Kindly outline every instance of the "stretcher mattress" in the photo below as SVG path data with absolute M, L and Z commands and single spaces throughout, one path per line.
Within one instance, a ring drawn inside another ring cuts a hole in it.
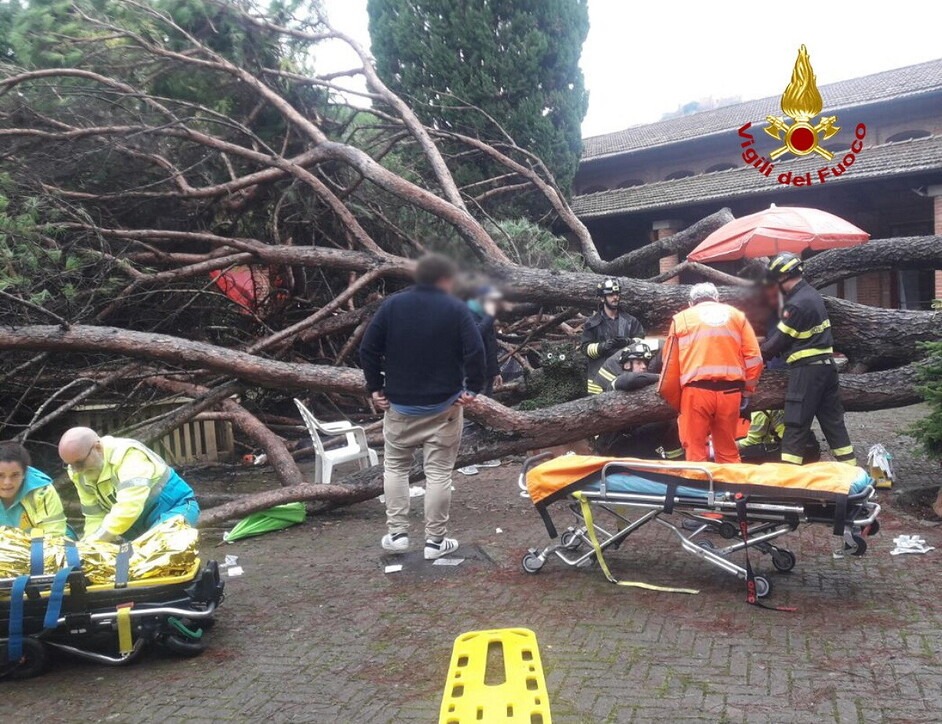
M 651 481 L 636 475 L 622 474 L 615 473 L 608 476 L 606 482 L 608 492 L 657 496 L 664 496 L 667 492 L 667 484 Z M 706 498 L 708 494 L 708 489 L 693 488 L 686 486 L 678 486 L 675 491 L 676 496 L 692 498 Z M 870 478 L 864 471 L 860 470 L 861 475 L 850 485 L 849 495 L 853 496 L 864 491 L 870 483 Z M 597 491 L 601 488 L 601 476 L 599 481 L 587 484 L 583 489 Z
M 822 462 L 804 466 L 773 463 L 760 465 L 740 464 L 686 463 L 571 455 L 553 459 L 529 470 L 526 477 L 527 489 L 534 504 L 544 504 L 576 490 L 599 490 L 603 468 L 610 463 L 638 464 L 646 469 L 627 472 L 612 471 L 605 482 L 609 491 L 663 496 L 667 494 L 668 486 L 676 489 L 675 495 L 686 497 L 706 497 L 712 475 L 714 491 L 749 494 L 766 498 L 832 501 L 861 493 L 872 483 L 870 476 L 861 468 L 842 463 Z M 689 465 L 696 465 L 700 470 L 691 469 Z

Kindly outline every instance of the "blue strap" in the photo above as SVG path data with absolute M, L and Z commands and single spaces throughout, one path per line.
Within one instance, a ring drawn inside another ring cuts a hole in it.
M 133 553 L 133 548 L 130 542 L 126 542 L 120 545 L 115 564 L 116 571 L 115 578 L 115 588 L 123 588 L 127 586 L 129 579 L 129 570 L 130 560 Z
M 11 589 L 9 623 L 7 650 L 9 663 L 18 663 L 22 656 L 23 650 L 23 632 L 24 598 L 26 588 L 30 578 L 27 574 L 16 578 Z
M 33 529 L 30 547 L 30 576 L 37 576 L 43 575 L 44 571 L 44 561 L 43 538 L 41 529 Z
M 58 620 L 64 599 L 65 589 L 70 573 L 74 570 L 80 568 L 80 556 L 74 541 L 64 540 L 66 560 L 66 567 L 56 573 L 50 590 L 44 622 L 44 629 L 55 629 L 58 625 Z
M 72 566 L 67 566 L 56 573 L 51 587 L 44 622 L 44 629 L 55 629 L 58 625 L 58 620 L 64 598 L 64 594 L 69 575 L 72 571 Z
M 75 541 L 65 538 L 64 543 L 67 565 L 73 569 L 81 568 L 80 556 Z

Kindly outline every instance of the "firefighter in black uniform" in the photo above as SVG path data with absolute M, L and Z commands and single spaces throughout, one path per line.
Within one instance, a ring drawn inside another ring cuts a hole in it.
M 649 346 L 642 342 L 634 342 L 624 349 L 617 351 L 609 357 L 588 384 L 588 390 L 590 394 L 600 394 L 606 391 L 613 390 L 632 391 L 656 383 L 659 378 L 658 374 L 648 373 L 648 363 L 654 358 Z
M 855 464 L 854 451 L 844 421 L 844 411 L 840 396 L 838 373 L 833 357 L 833 338 L 826 309 L 821 294 L 802 279 L 803 262 L 796 254 L 784 252 L 774 257 L 767 267 L 767 282 L 778 285 L 783 297 L 783 306 L 778 325 L 762 346 L 763 358 L 770 359 L 782 354 L 788 367 L 788 383 L 785 401 L 785 430 L 782 442 L 781 460 L 786 463 L 801 464 L 810 437 L 812 421 L 817 418 L 836 460 Z
M 612 353 L 629 345 L 634 338 L 639 340 L 645 336 L 644 328 L 636 318 L 624 312 L 619 312 L 620 286 L 616 279 L 607 278 L 597 286 L 597 295 L 601 300 L 600 308 L 585 322 L 581 338 L 580 349 L 588 359 L 587 378 L 587 386 L 591 386 L 591 381 L 596 377 L 599 370 Z

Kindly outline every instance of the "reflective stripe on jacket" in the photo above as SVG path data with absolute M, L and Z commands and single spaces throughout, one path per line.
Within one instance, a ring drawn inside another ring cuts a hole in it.
M 604 363 L 597 371 L 594 376 L 589 378 L 587 384 L 587 392 L 590 394 L 600 394 L 606 391 L 610 391 L 614 389 L 614 383 L 620 374 L 624 372 L 623 366 L 619 362 L 621 349 L 607 358 Z
M 646 335 L 644 328 L 636 318 L 621 310 L 615 319 L 608 318 L 600 308 L 584 324 L 580 342 L 580 350 L 588 358 L 587 369 L 587 380 L 592 380 L 606 360 L 605 354 L 600 350 L 600 345 L 609 339 L 620 337 L 628 339 L 637 338 L 642 338 Z
M 147 509 L 155 504 L 173 471 L 158 454 L 136 440 L 106 436 L 101 438 L 104 458 L 103 468 L 96 480 L 89 480 L 84 473 L 76 473 L 70 466 L 67 473 L 77 489 L 85 522 L 84 536 L 88 536 L 100 529 L 116 537 L 128 531 Z
M 18 493 L 9 507 L 0 503 L 0 524 L 25 530 L 41 528 L 45 537 L 55 536 L 59 537 L 67 535 L 67 524 L 61 500 L 49 476 L 34 468 L 27 467 L 25 477 Z
M 782 354 L 789 366 L 799 365 L 822 359 L 827 359 L 833 355 L 833 336 L 827 311 L 821 294 L 803 279 L 792 288 L 785 299 L 780 319 L 773 333 L 762 346 L 763 355 L 768 359 Z
M 679 410 L 681 389 L 685 386 L 700 381 L 726 381 L 743 383 L 746 394 L 754 392 L 763 368 L 762 358 L 755 333 L 744 314 L 736 308 L 717 302 L 707 301 L 674 315 L 665 349 L 665 363 L 658 389 L 659 394 L 672 406 Z
M 773 445 L 781 442 L 785 428 L 783 410 L 772 410 L 768 411 L 756 411 L 751 414 L 750 426 L 746 437 L 739 441 L 740 448 L 761 445 Z

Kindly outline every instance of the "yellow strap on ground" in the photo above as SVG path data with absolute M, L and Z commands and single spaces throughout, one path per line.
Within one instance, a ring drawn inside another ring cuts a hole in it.
M 133 650 L 133 646 L 131 620 L 131 605 L 117 607 L 117 622 L 119 653 L 122 655 L 127 655 Z
M 596 535 L 590 503 L 581 492 L 576 492 L 572 495 L 577 499 L 581 507 L 582 514 L 586 524 L 587 534 L 593 546 L 601 569 L 608 580 L 618 586 L 632 587 L 661 592 L 671 592 L 689 594 L 698 594 L 700 590 L 684 588 L 658 586 L 636 581 L 620 581 L 612 575 L 605 559 Z
M 521 722 L 527 724 L 551 724 L 550 707 L 539 650 L 534 632 L 524 628 L 511 628 L 468 632 L 457 637 L 454 644 L 440 712 L 439 724 L 469 724 L 477 722 Z

